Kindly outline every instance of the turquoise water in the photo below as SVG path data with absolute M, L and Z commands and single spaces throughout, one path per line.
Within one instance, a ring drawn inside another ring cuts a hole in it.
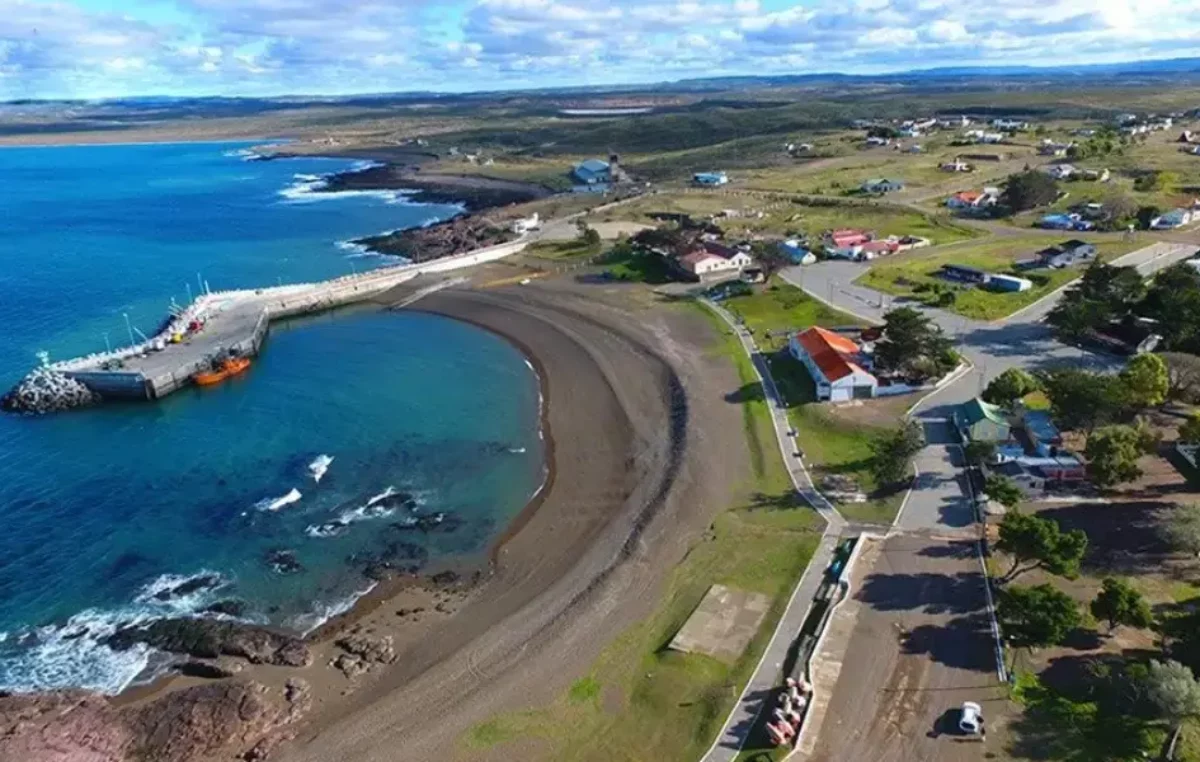
M 155 404 L 115 404 L 45 417 L 0 416 L 0 688 L 27 690 L 73 685 L 116 692 L 161 659 L 143 650 L 115 653 L 100 643 L 120 623 L 196 613 L 218 601 L 242 601 L 242 618 L 304 631 L 345 607 L 372 584 L 363 569 L 377 562 L 428 569 L 478 557 L 539 486 L 543 473 L 536 379 L 522 356 L 509 343 L 473 327 L 428 314 L 357 309 L 276 325 L 260 358 L 246 375 L 215 388 L 187 390 Z M 40 349 L 62 358 L 129 339 L 122 314 L 150 334 L 173 296 L 182 302 L 198 275 L 215 289 L 326 278 L 381 263 L 378 258 L 353 257 L 338 241 L 450 215 L 454 207 L 410 205 L 390 193 L 319 197 L 304 192 L 317 175 L 350 166 L 335 160 L 242 161 L 232 144 L 0 150 L 0 363 L 0 379 L 10 384 L 32 365 Z M 321 454 L 333 458 L 319 482 L 309 468 Z

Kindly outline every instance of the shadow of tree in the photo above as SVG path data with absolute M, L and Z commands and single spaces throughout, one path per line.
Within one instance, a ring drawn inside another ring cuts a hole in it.
M 724 398 L 726 402 L 739 405 L 751 402 L 761 401 L 765 400 L 765 394 L 761 384 L 754 382 L 744 385 L 735 391 L 726 394 Z
M 1087 553 L 1083 562 L 1084 568 L 1091 571 L 1116 572 L 1127 574 L 1160 569 L 1172 552 L 1160 532 L 1165 504 L 1152 501 L 1112 503 L 1071 504 L 1053 507 L 1040 512 L 1040 516 L 1057 521 L 1062 530 L 1082 529 L 1087 533 L 1089 541 Z
M 870 574 L 865 580 L 856 598 L 879 611 L 892 611 L 919 610 L 927 614 L 967 614 L 979 612 L 984 607 L 983 581 L 979 573 L 965 572 L 946 574 L 925 572 L 912 574 Z
M 995 670 L 995 661 L 990 642 L 989 624 L 986 615 L 979 613 L 954 618 L 944 625 L 923 625 L 906 632 L 901 646 L 905 654 L 926 655 L 932 660 L 949 667 L 992 674 Z

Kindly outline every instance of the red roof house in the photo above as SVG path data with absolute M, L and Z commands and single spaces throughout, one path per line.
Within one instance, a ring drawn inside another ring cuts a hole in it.
M 789 352 L 806 366 L 816 386 L 818 400 L 843 401 L 858 398 L 869 398 L 874 396 L 878 383 L 875 377 L 860 366 L 860 347 L 853 341 L 832 331 L 819 327 L 812 327 L 793 336 L 789 343 Z

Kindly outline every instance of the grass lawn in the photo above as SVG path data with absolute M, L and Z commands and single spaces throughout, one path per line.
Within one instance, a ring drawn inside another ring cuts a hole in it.
M 605 266 L 607 275 L 615 280 L 641 282 L 651 284 L 662 284 L 670 282 L 672 278 L 670 271 L 662 257 L 647 251 L 627 247 L 611 250 L 601 258 L 600 263 Z
M 889 258 L 878 263 L 856 280 L 858 284 L 892 295 L 921 297 L 918 287 L 939 287 L 955 294 L 953 304 L 939 306 L 970 318 L 988 320 L 1003 318 L 1031 304 L 1080 276 L 1083 266 L 1058 270 L 1042 269 L 1020 273 L 1012 269 L 1016 260 L 1031 257 L 1036 251 L 1064 240 L 1067 235 L 1022 238 L 1015 241 L 997 240 L 973 246 L 957 247 L 950 251 L 925 250 Z M 1013 273 L 1034 281 L 1034 288 L 1018 293 L 1005 293 L 954 284 L 934 275 L 945 264 L 960 264 L 995 273 Z M 1117 240 L 1098 241 L 1099 258 L 1109 260 L 1134 249 L 1138 244 Z
M 613 217 L 648 223 L 654 222 L 650 215 L 654 213 L 684 213 L 699 217 L 719 214 L 726 210 L 736 210 L 742 216 L 718 219 L 718 224 L 732 235 L 755 233 L 778 235 L 819 235 L 826 230 L 838 228 L 861 228 L 875 231 L 880 235 L 913 235 L 929 238 L 936 244 L 945 244 L 968 240 L 978 235 L 973 229 L 957 224 L 946 215 L 925 214 L 908 208 L 871 200 L 830 200 L 826 203 L 799 203 L 783 197 L 777 199 L 732 195 L 719 191 L 708 192 L 664 193 L 646 197 L 612 210 Z
M 577 239 L 565 241 L 541 241 L 531 244 L 523 253 L 528 256 L 560 262 L 581 259 L 598 256 L 602 250 L 602 245 L 588 246 Z
M 723 301 L 722 305 L 740 319 L 752 332 L 761 347 L 772 350 L 785 347 L 791 333 L 814 325 L 833 326 L 861 325 L 862 321 L 855 317 L 832 308 L 810 297 L 799 289 L 779 280 L 764 288 L 758 288 L 752 295 L 732 297 Z
M 609 644 L 590 670 L 547 706 L 496 716 L 472 728 L 461 741 L 469 749 L 493 748 L 518 739 L 538 739 L 542 759 L 611 761 L 670 760 L 693 762 L 707 749 L 768 642 L 793 587 L 811 557 L 820 536 L 820 519 L 808 506 L 798 505 L 775 442 L 765 400 L 748 395 L 743 402 L 745 433 L 752 456 L 752 474 L 732 508 L 719 515 L 705 535 L 697 541 L 669 579 L 656 612 Z M 714 582 L 770 595 L 773 606 L 749 647 L 735 663 L 727 664 L 704 656 L 673 653 L 664 647 Z M 714 350 L 732 360 L 744 385 L 756 380 L 749 362 L 726 325 L 705 309 L 719 335 Z

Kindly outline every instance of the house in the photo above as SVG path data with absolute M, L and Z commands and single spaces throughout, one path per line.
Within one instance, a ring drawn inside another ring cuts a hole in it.
M 869 147 L 884 147 L 891 144 L 891 139 L 871 136 L 866 139 L 866 145 Z
M 1039 146 L 1039 154 L 1044 155 L 1062 157 L 1067 156 L 1069 150 L 1075 146 L 1074 142 L 1066 143 L 1060 143 L 1048 138 L 1042 140 Z
M 947 264 L 942 266 L 938 274 L 942 277 L 947 279 L 970 284 L 986 284 L 990 278 L 989 274 L 981 270 L 967 266 L 951 264 Z
M 726 273 L 736 273 L 753 264 L 753 260 L 746 252 L 714 242 L 705 241 L 698 244 L 677 260 L 679 267 L 689 274 L 701 279 L 711 276 Z
M 900 242 L 893 240 L 874 240 L 863 243 L 859 247 L 859 251 L 860 258 L 867 260 L 897 252 L 900 248 Z
M 1193 221 L 1194 214 L 1192 210 L 1188 209 L 1175 209 L 1152 220 L 1150 225 L 1151 229 L 1158 230 L 1166 230 L 1180 227 L 1188 224 Z
M 605 185 L 612 182 L 613 174 L 609 163 L 598 159 L 588 159 L 576 165 L 572 171 L 573 178 L 582 185 Z
M 1081 215 L 1073 213 L 1068 214 L 1062 213 L 1046 214 L 1038 221 L 1037 226 L 1045 229 L 1062 230 L 1087 231 L 1095 228 L 1094 223 L 1082 219 Z
M 1028 129 L 1029 125 L 1027 122 L 1015 119 L 996 118 L 991 122 L 992 126 L 998 129 L 1008 131 L 1022 131 Z
M 1076 168 L 1069 164 L 1054 164 L 1046 167 L 1045 171 L 1052 177 L 1059 180 L 1064 180 L 1070 177 L 1076 173 Z
M 778 248 L 789 260 L 795 264 L 808 265 L 816 262 L 816 256 L 805 246 L 795 239 L 790 239 L 778 242 Z
M 836 248 L 846 248 L 860 245 L 873 239 L 873 235 L 865 231 L 854 229 L 837 229 L 826 234 L 824 238 L 827 247 Z
M 513 222 L 511 228 L 513 232 L 519 235 L 523 235 L 530 231 L 539 229 L 541 225 L 538 213 L 535 212 L 528 217 L 518 219 Z
M 819 327 L 813 327 L 793 335 L 789 341 L 789 352 L 806 367 L 815 384 L 817 399 L 837 402 L 855 399 L 873 398 L 878 385 L 877 378 L 862 367 L 861 350 L 855 342 L 832 331 Z
M 1097 250 L 1095 244 L 1073 239 L 1061 244 L 1044 249 L 1036 253 L 1035 266 L 1046 267 L 1060 269 L 1074 265 L 1081 261 L 1092 259 L 1096 256 Z
M 952 162 L 944 163 L 939 166 L 940 171 L 955 173 L 962 172 L 968 172 L 973 171 L 972 165 L 958 157 L 956 157 Z
M 946 129 L 958 129 L 970 126 L 971 120 L 966 116 L 957 116 L 955 117 L 943 117 L 936 120 L 937 126 Z
M 703 186 L 719 186 L 727 184 L 729 180 L 725 172 L 701 172 L 693 175 L 693 183 Z
M 1022 491 L 1025 496 L 1030 497 L 1043 492 L 1045 480 L 1035 473 L 1019 460 L 1007 460 L 988 467 L 988 473 L 1005 477 Z
M 1053 422 L 1049 412 L 1042 410 L 1024 410 L 1021 416 L 1022 426 L 1035 453 L 1041 456 L 1052 456 L 1058 454 L 1058 448 L 1062 446 L 1063 440 L 1060 432 Z
M 995 205 L 998 201 L 998 193 L 988 193 L 997 189 L 985 189 L 981 191 L 963 191 L 955 194 L 948 199 L 945 205 L 949 208 L 959 210 L 980 209 Z
M 1097 252 L 1097 248 L 1095 244 L 1077 239 L 1072 239 L 1059 244 L 1059 247 L 1063 252 L 1068 254 L 1075 259 L 1089 259 L 1094 257 Z
M 753 266 L 747 266 L 742 269 L 741 278 L 745 283 L 764 283 L 766 279 L 766 275 L 764 271 L 761 267 Z
M 959 406 L 952 415 L 955 426 L 964 439 L 974 442 L 987 442 L 998 443 L 1010 441 L 1012 437 L 1012 428 L 1005 413 L 1002 408 L 988 403 L 977 397 Z
M 902 182 L 880 178 L 868 180 L 861 185 L 861 190 L 866 193 L 887 193 L 902 190 L 904 186 Z
M 1110 180 L 1111 174 L 1109 169 L 1106 168 L 1101 170 L 1094 170 L 1084 169 L 1079 172 L 1079 176 L 1084 180 L 1090 181 L 1107 182 Z
M 1023 292 L 1031 289 L 1033 285 L 1031 281 L 1023 278 L 1002 274 L 992 274 L 988 280 L 988 286 L 994 290 L 1008 292 Z

